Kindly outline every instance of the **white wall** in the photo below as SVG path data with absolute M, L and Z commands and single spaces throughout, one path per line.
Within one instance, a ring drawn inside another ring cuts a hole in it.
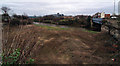
M 101 14 L 101 18 L 105 18 L 105 12 L 102 12 Z

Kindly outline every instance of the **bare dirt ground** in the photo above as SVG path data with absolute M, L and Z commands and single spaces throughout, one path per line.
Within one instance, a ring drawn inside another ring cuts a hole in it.
M 9 28 L 9 34 L 8 32 L 9 36 L 8 34 L 7 36 L 8 28 L 4 27 L 4 40 L 8 40 L 7 41 L 3 41 L 4 49 L 4 53 L 5 51 L 6 55 L 10 53 L 11 52 L 10 49 L 14 49 L 19 48 L 21 49 L 21 55 L 18 61 L 18 62 L 23 63 L 29 59 L 27 58 L 31 58 L 35 59 L 35 64 L 102 64 L 111 63 L 111 55 L 113 54 L 108 53 L 108 51 L 106 47 L 104 47 L 104 43 L 105 44 L 108 39 L 109 41 L 110 36 L 106 34 L 101 32 L 95 33 L 87 32 L 82 30 L 84 29 L 80 28 L 77 28 L 65 30 L 52 30 L 45 28 L 33 25 L 29 25 L 27 26 L 17 27 L 13 27 Z

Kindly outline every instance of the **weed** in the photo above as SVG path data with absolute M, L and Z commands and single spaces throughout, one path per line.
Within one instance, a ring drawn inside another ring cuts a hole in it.
M 7 57 L 3 54 L 2 55 L 3 65 L 2 63 L 3 66 L 7 64 L 8 65 L 12 64 L 16 64 L 17 61 L 20 55 L 20 49 L 19 48 L 17 49 Z
M 25 63 L 28 64 L 33 64 L 33 63 L 35 60 L 31 58 Z
M 18 63 L 17 62 L 18 58 L 19 60 L 20 54 L 20 49 L 19 48 L 17 49 L 12 53 L 11 52 L 10 56 L 6 57 L 3 53 L 2 56 L 3 64 L 1 65 L 6 66 L 6 65 L 9 66 L 11 64 L 20 64 Z M 32 64 L 34 61 L 34 59 L 30 58 L 29 61 L 26 62 L 26 64 Z
M 38 26 L 39 26 L 43 28 L 45 28 L 49 30 L 68 30 L 68 28 L 64 28 L 58 27 L 48 26 L 36 24 L 33 25 Z

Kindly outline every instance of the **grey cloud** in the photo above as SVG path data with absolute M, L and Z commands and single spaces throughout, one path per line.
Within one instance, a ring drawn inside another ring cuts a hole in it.
M 39 2 L 6 2 L 2 5 L 9 6 L 15 13 L 19 14 L 23 14 L 24 12 L 28 14 L 29 15 L 39 15 L 52 14 L 57 13 L 57 12 L 69 15 L 70 14 L 74 15 L 81 14 L 93 14 L 93 13 L 105 11 L 107 13 L 112 13 L 113 9 L 112 5 L 113 7 L 113 5 L 112 1 L 105 0 L 107 1 L 101 2 L 104 0 L 99 0 L 93 1 L 95 0 L 88 0 L 90 1 L 86 0 L 64 0 L 66 1 L 60 0 L 62 1 L 58 0 L 50 0 L 52 1 L 48 0 L 42 0 Z M 95 2 L 97 1 L 102 1 L 100 2 Z M 30 0 L 32 1 L 34 0 Z

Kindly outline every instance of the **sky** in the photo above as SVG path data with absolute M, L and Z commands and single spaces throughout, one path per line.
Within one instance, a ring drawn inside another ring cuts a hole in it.
M 17 14 L 22 14 L 26 13 L 25 14 L 29 15 L 33 16 L 31 15 L 41 16 L 51 14 L 59 13 L 67 15 L 92 15 L 96 13 L 97 12 L 103 12 L 112 14 L 113 13 L 114 5 L 113 7 L 114 3 L 113 4 L 114 0 L 0 0 L 0 9 L 2 6 L 6 6 L 12 9 L 11 10 L 9 13 L 12 14 L 16 13 Z M 119 13 L 117 12 L 118 10 L 118 1 L 120 1 L 120 0 L 116 0 L 116 13 Z M 0 12 L 1 14 L 1 10 Z

